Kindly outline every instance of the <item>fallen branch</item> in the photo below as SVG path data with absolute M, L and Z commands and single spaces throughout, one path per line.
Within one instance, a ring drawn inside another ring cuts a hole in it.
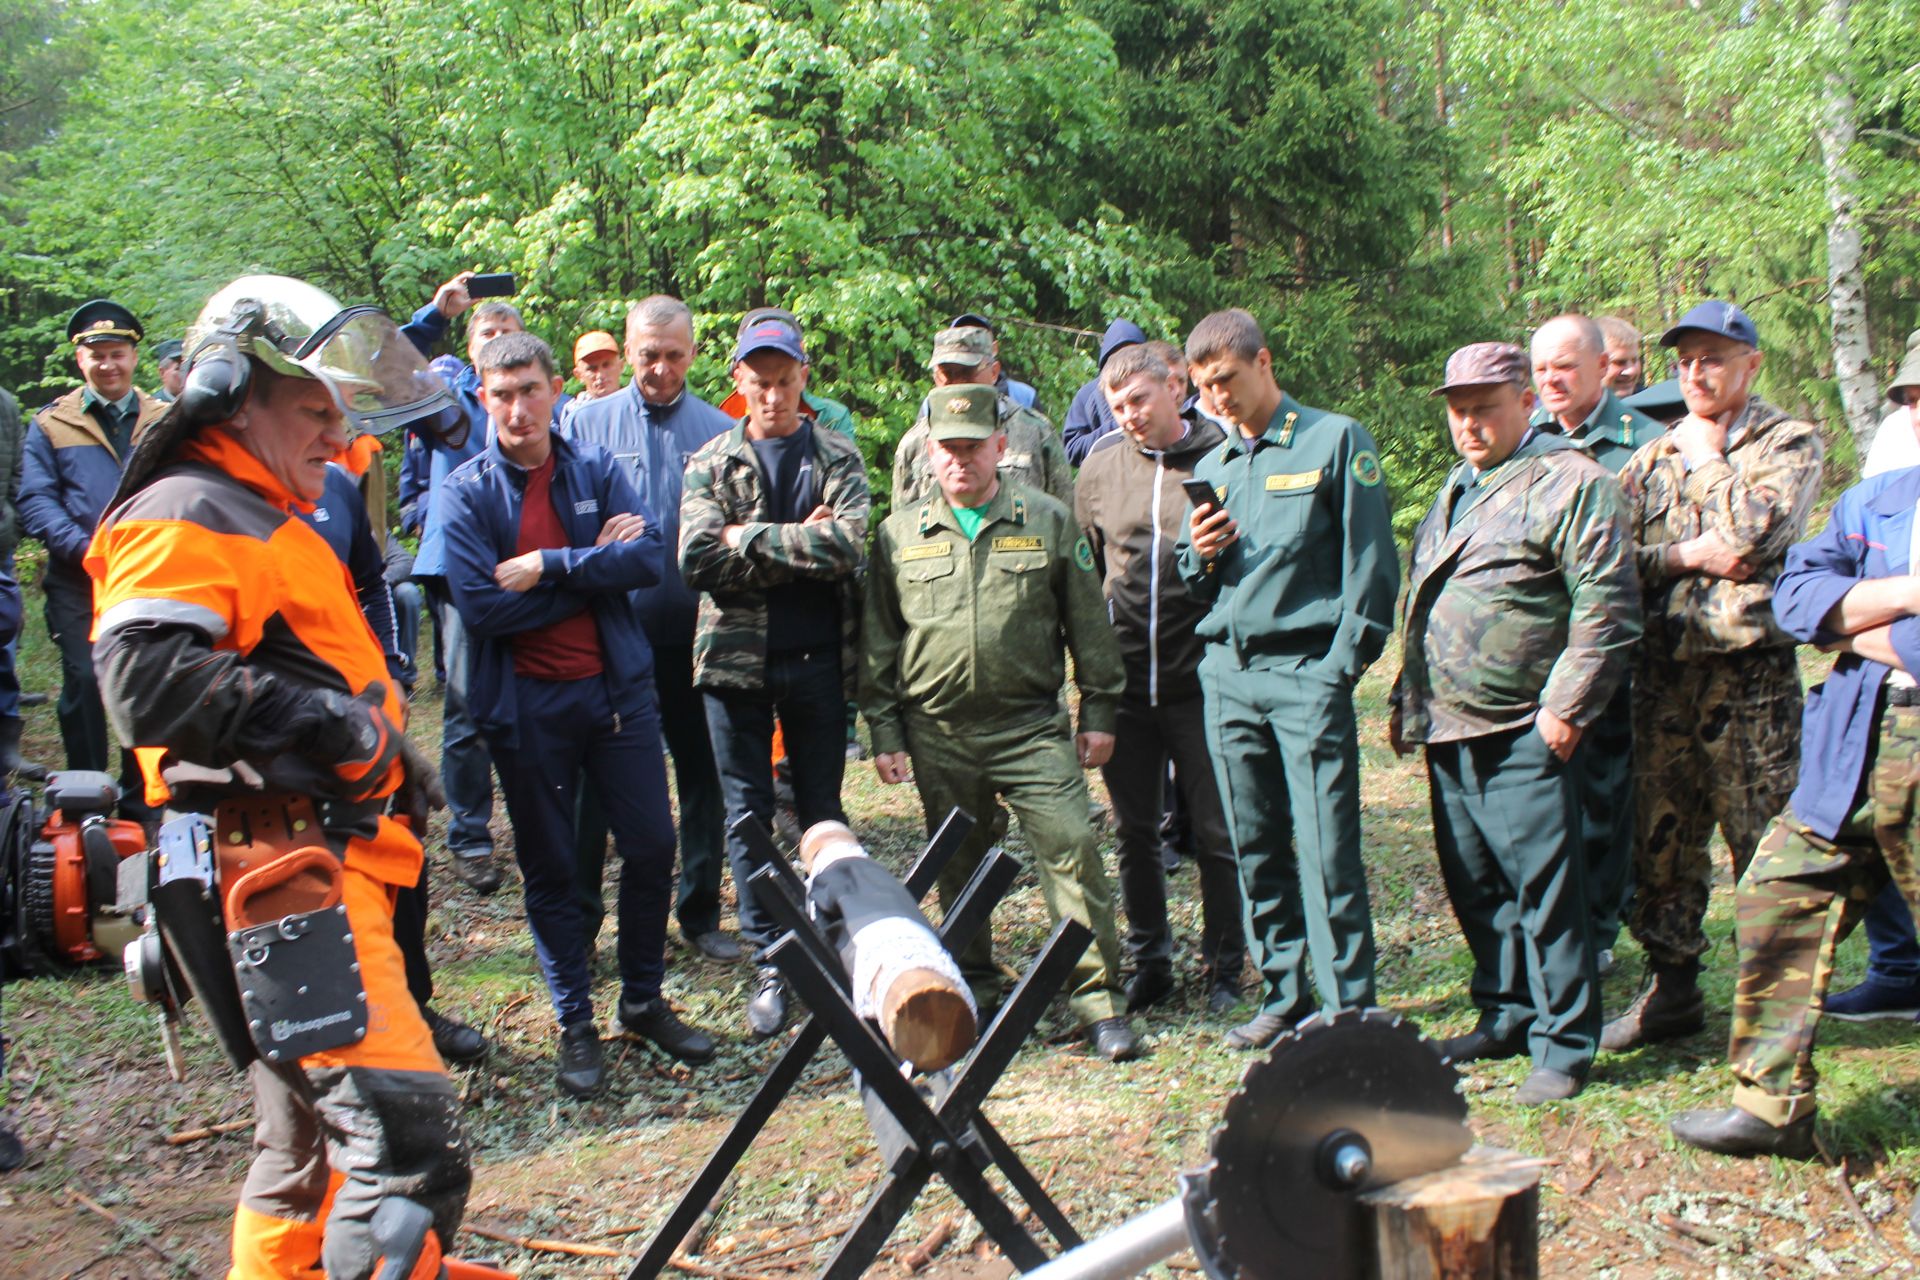
M 185 1130 L 168 1135 L 163 1139 L 168 1146 L 179 1146 L 212 1138 L 217 1136 L 244 1131 L 253 1127 L 254 1123 L 252 1119 L 225 1122 L 205 1127 Z
M 923 1242 L 900 1255 L 899 1262 L 911 1272 L 917 1273 L 927 1267 L 935 1256 L 948 1242 L 954 1233 L 955 1225 L 952 1217 L 941 1220 Z
M 1888 1257 L 1897 1256 L 1891 1246 L 1880 1234 L 1876 1226 L 1865 1212 L 1851 1184 L 1850 1173 L 1846 1159 L 1842 1159 L 1832 1172 L 1851 1213 L 1867 1237 Z
M 131 1233 L 138 1243 L 177 1270 L 188 1270 L 182 1262 L 149 1238 L 149 1230 L 131 1223 L 77 1190 L 69 1188 L 68 1193 L 71 1199 L 80 1206 L 100 1216 L 120 1229 Z
M 1728 1249 L 1738 1254 L 1746 1254 L 1749 1248 L 1748 1242 L 1738 1234 L 1701 1224 L 1691 1223 L 1672 1214 L 1663 1212 L 1656 1215 L 1657 1221 L 1668 1230 L 1713 1247 Z
M 528 1237 L 479 1227 L 467 1222 L 461 1229 L 483 1239 L 511 1245 L 531 1251 L 556 1253 L 588 1257 L 622 1257 L 624 1251 L 606 1246 L 576 1243 L 565 1241 Z
M 738 1264 L 755 1262 L 838 1238 L 850 1224 L 844 1222 L 831 1228 L 814 1234 L 741 1256 L 732 1260 Z
M 668 1266 L 691 1274 L 715 1278 L 715 1280 L 777 1280 L 777 1278 L 748 1272 L 739 1272 L 697 1261 L 680 1254 L 675 1254 L 666 1261 Z

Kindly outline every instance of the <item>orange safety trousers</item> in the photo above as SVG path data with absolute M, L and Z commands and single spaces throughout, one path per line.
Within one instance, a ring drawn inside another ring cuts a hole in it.
M 408 986 L 392 927 L 393 888 L 354 866 L 356 846 L 412 839 L 403 826 L 384 818 L 374 842 L 350 841 L 342 895 L 368 1005 L 367 1034 L 356 1044 L 302 1058 L 294 1067 L 276 1067 L 257 1060 L 249 1069 L 255 1098 L 255 1155 L 234 1221 L 230 1280 L 357 1280 L 372 1275 L 382 1253 L 370 1230 L 373 1213 L 387 1196 L 402 1196 L 427 1207 L 434 1215 L 435 1234 L 416 1276 L 442 1275 L 438 1240 L 449 1240 L 458 1227 L 471 1177 L 458 1097 Z

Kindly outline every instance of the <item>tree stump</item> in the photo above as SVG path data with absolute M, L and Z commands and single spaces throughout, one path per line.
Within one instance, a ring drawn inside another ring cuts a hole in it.
M 1476 1146 L 1455 1166 L 1363 1193 L 1359 1198 L 1370 1214 L 1374 1255 L 1373 1280 L 1536 1280 L 1538 1273 L 1538 1185 L 1542 1161 L 1498 1148 Z

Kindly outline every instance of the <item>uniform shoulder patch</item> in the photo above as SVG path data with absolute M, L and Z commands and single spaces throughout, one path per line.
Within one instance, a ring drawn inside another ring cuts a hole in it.
M 1376 454 L 1371 450 L 1362 450 L 1353 458 L 1350 468 L 1354 480 L 1363 486 L 1372 487 L 1378 486 L 1383 481 L 1383 472 Z
M 1090 544 L 1087 538 L 1083 535 L 1077 539 L 1074 552 L 1076 564 L 1084 571 L 1091 572 L 1094 568 L 1094 559 Z

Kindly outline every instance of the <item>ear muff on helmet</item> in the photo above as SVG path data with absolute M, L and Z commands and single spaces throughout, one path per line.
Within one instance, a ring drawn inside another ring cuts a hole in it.
M 263 305 L 244 299 L 220 327 L 195 347 L 187 357 L 187 370 L 177 399 L 179 411 L 187 423 L 195 426 L 227 421 L 237 415 L 244 405 L 251 380 L 250 361 L 240 348 L 241 339 L 264 334 L 269 326 Z

